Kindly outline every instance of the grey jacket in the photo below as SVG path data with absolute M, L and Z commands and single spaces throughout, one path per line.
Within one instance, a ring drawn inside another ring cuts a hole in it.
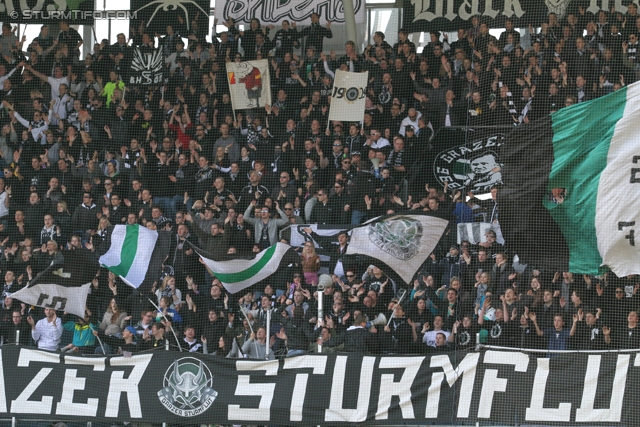
M 278 228 L 289 223 L 288 219 L 276 219 L 272 218 L 265 224 L 261 218 L 254 218 L 250 217 L 251 213 L 255 205 L 249 204 L 244 213 L 244 221 L 254 226 L 255 232 L 255 243 L 259 243 L 262 235 L 263 229 L 266 226 L 268 230 L 270 244 L 273 245 L 278 242 Z M 280 213 L 281 217 L 285 213 Z

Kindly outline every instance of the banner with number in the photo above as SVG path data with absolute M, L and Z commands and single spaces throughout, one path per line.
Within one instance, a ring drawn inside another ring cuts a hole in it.
M 341 70 L 337 70 L 335 76 L 329 115 L 329 120 L 352 121 L 362 121 L 364 117 L 366 94 L 366 90 L 368 82 L 368 72 L 357 73 L 347 72 Z

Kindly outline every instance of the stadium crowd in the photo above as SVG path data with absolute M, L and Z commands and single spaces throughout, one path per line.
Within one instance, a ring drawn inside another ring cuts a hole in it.
M 459 30 L 455 42 L 435 31 L 420 54 L 402 29 L 393 47 L 379 31 L 363 52 L 347 41 L 344 56 L 323 50 L 324 39 L 333 35 L 330 23 L 322 24 L 317 14 L 304 30 L 286 20 L 275 34 L 255 20 L 242 32 L 229 20 L 209 44 L 201 34 L 168 25 L 165 34 L 149 34 L 144 27 L 132 28 L 131 39 L 120 33 L 115 44 L 103 39 L 86 58 L 79 58 L 83 38 L 64 21 L 55 37 L 46 25 L 31 43 L 16 38 L 10 24 L 2 24 L 0 77 L 0 161 L 4 175 L 0 182 L 0 268 L 4 277 L 0 319 L 5 343 L 18 341 L 48 350 L 134 352 L 177 345 L 171 330 L 184 350 L 264 359 L 266 344 L 272 348 L 271 357 L 321 351 L 359 351 L 375 353 L 422 353 L 475 348 L 477 333 L 489 344 L 519 348 L 558 349 L 640 348 L 636 278 L 592 277 L 515 264 L 501 242 L 495 185 L 489 201 L 481 202 L 471 194 L 428 186 L 425 172 L 412 175 L 419 185 L 407 185 L 417 161 L 429 153 L 432 134 L 446 126 L 518 126 L 564 107 L 604 95 L 638 79 L 640 18 L 633 2 L 626 14 L 601 12 L 595 17 L 581 8 L 561 21 L 552 13 L 537 33 L 531 28 L 531 48 L 520 47 L 520 34 L 508 19 L 499 38 L 491 36 L 487 24 L 476 18 Z M 355 226 L 382 214 L 414 212 L 449 220 L 450 228 L 410 285 L 395 282 L 380 266 L 346 262 L 347 233 L 338 233 L 335 243 L 304 228 L 330 258 L 322 263 L 313 242 L 307 241 L 278 273 L 241 294 L 232 295 L 204 268 L 189 241 L 212 255 L 214 259 L 246 258 L 290 236 L 289 225 Z M 65 251 L 96 251 L 115 224 L 138 224 L 172 233 L 172 246 L 159 279 L 149 294 L 141 294 L 104 269 L 96 272 L 84 319 L 46 309 L 43 314 L 10 297 Z M 233 111 L 224 63 L 268 58 L 273 102 L 262 107 Z M 332 122 L 327 126 L 335 70 L 370 72 L 363 123 Z M 169 76 L 164 87 L 128 86 L 124 80 L 133 59 L 133 45 L 145 52 L 161 48 Z M 456 223 L 491 222 L 485 243 L 456 245 Z M 324 290 L 324 319 L 318 319 L 317 286 L 323 271 L 333 278 Z M 266 311 L 272 311 L 272 336 L 266 337 Z M 489 183 L 500 167 L 477 173 Z

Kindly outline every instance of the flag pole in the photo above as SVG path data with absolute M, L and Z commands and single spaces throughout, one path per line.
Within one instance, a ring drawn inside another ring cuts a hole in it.
M 270 351 L 270 336 L 271 316 L 271 307 L 267 312 L 266 334 L 266 339 L 265 343 L 266 349 L 265 357 L 268 361 L 269 357 Z
M 248 311 L 246 311 L 246 309 L 243 305 L 239 303 L 239 306 L 241 311 L 247 320 L 247 322 L 251 331 L 251 332 L 254 336 L 253 342 L 256 350 L 256 357 L 258 356 L 258 352 L 257 337 L 248 318 Z
M 102 349 L 103 353 L 105 356 L 107 355 L 104 347 L 102 342 L 99 337 L 99 336 L 95 335 L 97 336 L 95 336 L 99 343 Z M 95 330 L 91 325 L 89 322 L 88 325 L 92 331 L 96 331 Z
M 170 321 L 158 306 L 149 298 L 148 299 L 150 303 L 156 308 L 159 313 L 162 313 L 163 318 L 168 322 L 170 322 Z M 171 330 L 173 334 L 180 352 L 182 352 L 183 351 L 181 346 L 174 329 L 171 325 Z

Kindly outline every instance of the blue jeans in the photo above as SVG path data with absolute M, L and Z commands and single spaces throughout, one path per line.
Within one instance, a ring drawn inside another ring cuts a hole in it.
M 291 357 L 300 356 L 308 353 L 304 350 L 289 350 L 286 357 Z

